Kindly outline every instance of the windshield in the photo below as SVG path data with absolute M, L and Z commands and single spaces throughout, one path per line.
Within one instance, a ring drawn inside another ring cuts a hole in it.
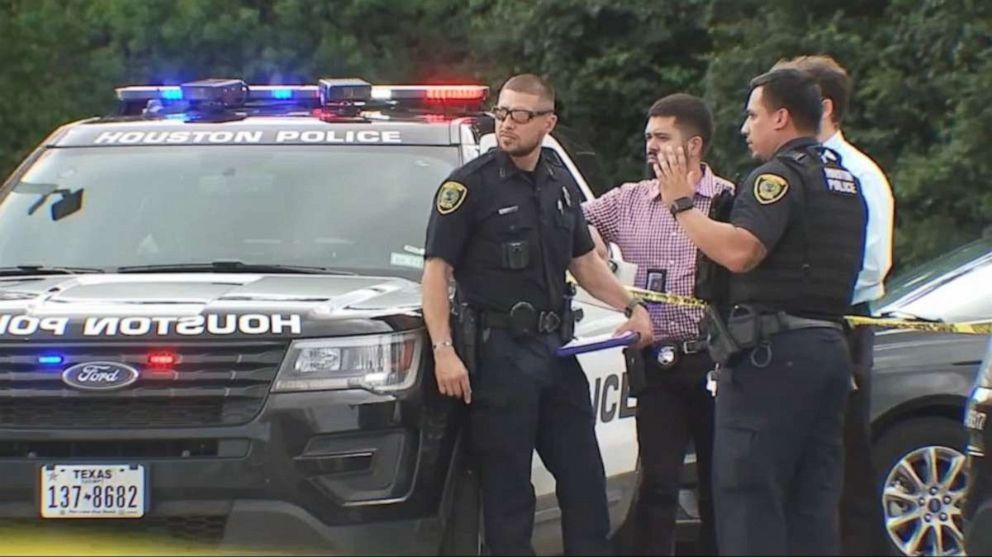
M 0 201 L 0 267 L 31 265 L 59 267 L 99 267 L 111 270 L 124 266 L 238 261 L 248 264 L 305 265 L 373 274 L 385 274 L 419 278 L 426 223 L 435 189 L 459 162 L 456 147 L 389 146 L 319 146 L 184 146 L 51 149 L 44 154 Z
M 978 321 L 992 319 L 992 240 L 982 239 L 963 246 L 894 279 L 888 287 L 888 293 L 874 305 L 881 314 L 896 312 L 927 319 L 954 322 Z

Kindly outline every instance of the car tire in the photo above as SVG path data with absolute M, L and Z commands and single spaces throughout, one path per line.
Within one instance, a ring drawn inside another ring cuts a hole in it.
M 450 511 L 446 521 L 446 525 L 441 547 L 440 555 L 454 555 L 477 556 L 486 554 L 484 543 L 482 520 L 481 499 L 481 491 L 479 483 L 478 472 L 469 466 L 459 466 L 454 482 Z
M 963 530 L 962 503 L 967 484 L 964 448 L 967 442 L 967 434 L 961 422 L 942 417 L 914 418 L 899 424 L 886 431 L 873 445 L 873 458 L 878 472 L 876 497 L 882 507 L 883 524 L 879 525 L 888 544 L 890 555 L 948 555 L 963 554 Z

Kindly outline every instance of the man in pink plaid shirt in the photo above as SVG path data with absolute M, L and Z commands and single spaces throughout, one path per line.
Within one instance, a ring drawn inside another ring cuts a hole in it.
M 706 387 L 706 374 L 713 366 L 697 327 L 703 311 L 664 304 L 647 304 L 658 343 L 644 352 L 647 363 L 647 387 L 639 393 L 636 420 L 642 475 L 632 521 L 632 554 L 672 555 L 674 549 L 675 529 L 682 464 L 691 438 L 695 446 L 699 492 L 699 506 L 702 523 L 698 548 L 701 554 L 716 554 L 710 486 L 714 403 Z M 627 183 L 582 206 L 601 255 L 606 253 L 604 241 L 618 245 L 626 261 L 638 265 L 634 285 L 648 290 L 691 296 L 694 290 L 697 251 L 661 198 L 656 178 L 635 183 Z M 656 164 L 659 151 L 668 146 L 684 146 L 696 174 L 694 206 L 706 213 L 718 192 L 734 189 L 732 183 L 715 175 L 702 159 L 713 133 L 712 115 L 702 99 L 686 94 L 673 94 L 660 99 L 650 108 L 644 136 L 648 164 Z

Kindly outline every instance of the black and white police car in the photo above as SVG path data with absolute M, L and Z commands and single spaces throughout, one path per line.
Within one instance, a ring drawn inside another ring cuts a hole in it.
M 0 517 L 45 528 L 71 521 L 96 530 L 112 523 L 134 529 L 160 527 L 237 546 L 311 546 L 340 553 L 466 553 L 478 549 L 478 502 L 459 449 L 463 407 L 437 393 L 419 305 L 424 232 L 435 189 L 453 169 L 495 145 L 492 117 L 484 112 L 485 86 L 373 86 L 360 80 L 323 80 L 316 86 L 249 86 L 239 80 L 206 80 L 174 86 L 121 87 L 119 113 L 69 124 L 51 134 L 0 188 Z M 622 356 L 617 349 L 581 357 L 591 385 L 616 525 L 628 510 L 636 463 L 633 403 L 627 400 Z M 535 544 L 540 552 L 555 552 L 560 541 L 553 480 L 536 457 L 533 478 L 538 499 Z M 624 318 L 580 294 L 580 336 L 609 332 Z M 588 196 L 593 194 L 562 141 L 551 136 L 548 143 Z

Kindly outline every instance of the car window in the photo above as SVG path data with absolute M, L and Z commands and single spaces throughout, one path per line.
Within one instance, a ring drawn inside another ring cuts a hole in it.
M 952 254 L 942 260 L 926 266 L 899 281 L 898 285 L 879 304 L 879 312 L 899 312 L 928 319 L 942 320 L 952 322 L 982 321 L 992 319 L 992 255 L 986 250 L 976 249 L 975 245 L 970 244 L 960 251 Z
M 395 146 L 293 146 L 165 146 L 50 149 L 0 201 L 0 267 L 23 265 L 106 267 L 238 260 L 243 262 L 331 267 L 366 273 L 418 277 L 426 224 L 434 191 L 459 161 L 455 147 Z M 80 209 L 55 221 L 50 209 L 65 193 L 83 191 Z

